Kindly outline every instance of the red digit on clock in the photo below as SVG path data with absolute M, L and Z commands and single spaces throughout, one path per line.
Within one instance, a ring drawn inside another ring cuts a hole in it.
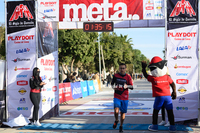
M 89 30 L 89 24 L 85 24 L 85 30 Z
M 107 24 L 106 27 L 106 29 L 111 30 L 112 28 L 111 24 Z
M 99 24 L 99 30 L 101 31 L 103 27 L 102 28 L 102 24 Z
M 95 30 L 98 30 L 98 24 L 95 24 Z

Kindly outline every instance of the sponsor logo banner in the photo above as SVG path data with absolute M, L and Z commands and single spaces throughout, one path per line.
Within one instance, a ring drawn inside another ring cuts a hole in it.
M 38 21 L 41 22 L 59 21 L 59 0 L 38 0 Z
M 164 1 L 162 0 L 143 0 L 143 19 L 164 19 Z
M 76 82 L 72 83 L 69 84 L 71 84 L 72 94 L 73 99 L 76 99 L 82 97 L 82 93 L 81 86 L 80 82 Z
M 167 32 L 166 34 L 167 52 L 166 56 L 168 61 L 168 67 L 170 75 L 176 84 L 176 88 L 178 98 L 175 100 L 173 100 L 173 109 L 176 116 L 175 121 L 181 121 L 186 120 L 193 119 L 198 117 L 198 92 L 199 88 L 198 83 L 198 66 L 199 66 L 198 62 L 199 58 L 198 47 L 199 28 L 198 23 L 198 0 L 167 0 Z M 188 113 L 193 115 L 187 115 Z
M 59 92 L 58 75 L 58 66 L 54 64 L 58 64 L 58 51 L 51 53 L 47 55 L 43 56 L 39 58 L 38 57 L 37 63 L 39 70 L 40 68 L 40 74 L 43 82 L 47 83 L 43 88 L 41 94 L 41 110 L 39 110 L 40 117 L 41 117 L 52 109 L 55 105 L 59 104 Z

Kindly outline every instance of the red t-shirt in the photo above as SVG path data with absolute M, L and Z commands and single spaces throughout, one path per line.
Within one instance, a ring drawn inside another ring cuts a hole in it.
M 124 75 L 120 75 L 122 74 L 118 73 L 113 76 L 113 81 L 112 79 L 111 85 L 119 85 L 123 86 L 118 89 L 120 90 L 115 90 L 114 97 L 115 98 L 122 100 L 128 100 L 129 96 L 129 92 L 128 89 L 124 89 L 123 85 L 125 84 L 129 85 L 133 85 L 132 79 L 130 75 L 126 74 Z
M 173 82 L 173 80 L 169 77 L 171 76 L 165 75 L 160 77 L 156 77 L 149 75 L 147 78 L 148 81 L 152 83 L 152 85 L 153 97 L 162 96 L 171 96 L 170 89 L 170 84 L 174 83 Z

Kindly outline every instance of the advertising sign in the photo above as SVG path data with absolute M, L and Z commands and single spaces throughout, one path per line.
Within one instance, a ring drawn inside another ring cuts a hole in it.
M 71 84 L 72 94 L 73 99 L 76 99 L 82 97 L 82 93 L 81 86 L 80 82 L 76 82 L 72 83 L 69 84 Z
M 167 45 L 167 50 L 166 55 L 168 62 L 169 73 L 173 80 L 176 85 L 177 100 L 173 100 L 173 106 L 175 121 L 182 121 L 187 120 L 194 119 L 198 118 L 198 91 L 199 93 L 198 73 L 199 69 L 198 68 L 199 65 L 198 46 L 199 27 L 198 22 L 198 0 L 168 0 L 167 3 L 168 7 L 167 8 L 167 31 L 166 35 Z
M 26 117 L 30 119 L 32 104 L 30 100 L 30 88 L 28 82 L 32 75 L 32 71 L 36 64 L 36 34 L 35 21 L 36 23 L 35 16 L 35 1 L 17 1 L 15 2 L 7 2 L 7 33 L 6 37 L 7 41 L 7 53 L 6 58 L 7 56 L 7 87 L 8 103 L 9 103 L 7 107 L 8 111 L 8 121 L 19 116 L 21 114 Z

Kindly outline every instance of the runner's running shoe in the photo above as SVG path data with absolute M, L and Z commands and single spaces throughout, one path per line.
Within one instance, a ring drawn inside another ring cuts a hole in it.
M 120 120 L 116 121 L 115 121 L 113 125 L 113 129 L 115 129 L 116 128 L 119 121 Z
M 123 133 L 123 126 L 120 126 L 119 129 L 119 133 Z

